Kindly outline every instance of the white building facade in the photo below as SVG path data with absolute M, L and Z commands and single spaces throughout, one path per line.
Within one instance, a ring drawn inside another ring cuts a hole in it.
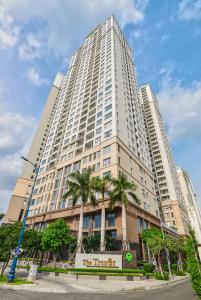
M 141 86 L 140 90 L 142 102 L 142 106 L 147 134 L 150 154 L 151 158 L 152 170 L 155 176 L 155 182 L 157 198 L 161 206 L 163 221 L 170 226 L 177 228 L 178 232 L 181 234 L 187 234 L 189 222 L 181 189 L 177 174 L 175 165 L 173 160 L 162 117 L 157 99 L 153 93 L 149 84 Z
M 199 254 L 201 259 L 201 212 L 193 186 L 190 178 L 187 172 L 178 167 L 177 170 L 178 176 L 182 190 L 186 207 L 191 224 L 191 225 L 195 232 L 199 245 Z

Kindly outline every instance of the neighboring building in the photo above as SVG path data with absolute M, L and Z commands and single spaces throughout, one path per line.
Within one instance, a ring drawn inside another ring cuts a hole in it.
M 90 167 L 94 176 L 104 176 L 110 173 L 115 177 L 122 171 L 127 174 L 128 178 L 138 185 L 137 193 L 142 205 L 138 206 L 131 199 L 127 211 L 128 238 L 132 246 L 140 252 L 140 244 L 139 233 L 144 229 L 153 225 L 160 226 L 159 215 L 154 183 L 154 177 L 152 171 L 143 116 L 131 51 L 114 17 L 109 17 L 106 22 L 94 29 L 86 38 L 84 43 L 72 57 L 67 75 L 63 80 L 61 90 L 55 108 L 55 112 L 50 124 L 50 127 L 41 160 L 39 174 L 29 215 L 28 223 L 35 228 L 39 228 L 58 218 L 64 218 L 74 232 L 78 231 L 79 207 L 72 207 L 72 199 L 62 200 L 65 189 L 67 177 L 72 171 L 85 169 Z M 106 232 L 121 241 L 121 207 L 119 203 L 113 211 L 108 210 L 110 200 L 106 200 Z M 84 209 L 84 232 L 96 234 L 100 229 L 101 200 L 96 208 L 87 203 Z
M 29 160 L 38 165 L 39 165 L 47 138 L 50 126 L 54 115 L 56 104 L 59 98 L 59 95 L 61 91 L 61 87 L 64 76 L 58 73 L 54 81 L 47 100 L 42 116 L 35 134 L 29 151 L 27 157 Z M 25 163 L 20 176 L 17 180 L 14 190 L 9 203 L 8 209 L 2 223 L 11 223 L 22 220 L 26 207 L 28 197 L 31 190 L 32 181 L 34 177 L 33 168 L 29 163 Z
M 197 199 L 192 183 L 189 176 L 187 172 L 178 167 L 177 170 L 178 176 L 183 194 L 184 196 L 184 200 L 187 210 L 188 214 L 191 224 L 192 227 L 195 231 L 196 235 L 199 245 L 199 249 L 200 259 L 201 257 L 201 212 Z
M 151 158 L 152 169 L 155 176 L 155 182 L 157 197 L 159 203 L 161 207 L 163 221 L 170 226 L 175 227 L 178 231 L 179 234 L 186 235 L 188 231 L 189 220 L 178 178 L 175 166 L 173 160 L 164 125 L 162 116 L 161 115 L 158 102 L 151 89 L 149 84 L 141 86 L 140 90 L 142 101 L 142 105 L 148 140 L 149 149 Z

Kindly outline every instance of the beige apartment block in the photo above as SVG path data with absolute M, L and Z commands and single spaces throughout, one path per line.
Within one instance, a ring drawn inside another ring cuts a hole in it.
M 157 199 L 162 209 L 162 216 L 163 222 L 177 229 L 180 234 L 188 234 L 188 225 L 190 223 L 184 201 L 183 196 L 175 166 L 172 156 L 171 151 L 167 137 L 165 128 L 157 99 L 153 93 L 149 84 L 141 86 L 140 90 L 142 102 L 142 106 L 147 134 L 148 140 L 149 150 L 151 158 L 152 170 L 155 177 L 155 184 L 157 196 Z
M 6 223 L 14 223 L 17 221 L 21 221 L 23 216 L 26 209 L 27 200 L 29 196 L 31 189 L 32 181 L 29 179 L 18 178 L 13 193 L 10 200 L 6 215 L 5 216 L 3 222 Z
M 27 157 L 30 161 L 37 165 L 39 165 L 49 130 L 54 114 L 57 101 L 60 93 L 63 80 L 64 76 L 58 73 L 53 83 L 44 109 L 38 126 L 36 131 L 29 151 Z M 3 221 L 5 223 L 11 223 L 22 220 L 25 211 L 27 199 L 27 194 L 30 185 L 34 177 L 33 166 L 28 163 L 25 163 L 20 176 L 18 180 L 17 178 L 16 184 L 10 200 L 8 209 L 5 217 Z
M 132 249 L 136 249 L 139 257 L 143 257 L 143 249 L 140 237 L 142 230 L 154 226 L 160 227 L 158 204 L 156 195 L 154 177 L 151 167 L 151 163 L 141 102 L 138 89 L 131 50 L 114 17 L 110 16 L 103 24 L 98 26 L 86 37 L 84 42 L 78 50 L 72 56 L 67 74 L 63 78 L 54 107 L 54 112 L 49 125 L 40 158 L 40 168 L 29 213 L 28 223 L 30 227 L 41 229 L 57 218 L 64 218 L 73 232 L 77 233 L 79 220 L 79 206 L 73 207 L 71 198 L 64 200 L 63 195 L 66 190 L 66 184 L 69 174 L 74 171 L 90 168 L 93 176 L 105 176 L 109 173 L 116 178 L 121 170 L 125 173 L 131 181 L 137 185 L 137 194 L 141 201 L 141 205 L 137 205 L 131 198 L 127 210 L 127 218 L 128 236 Z M 109 199 L 106 199 L 106 231 L 115 239 L 121 249 L 122 232 L 121 227 L 121 206 L 119 202 L 112 211 L 109 206 Z M 84 208 L 84 234 L 96 234 L 100 232 L 101 204 L 100 194 L 95 195 L 99 201 L 97 207 L 92 207 L 89 202 Z M 169 233 L 175 234 L 168 226 L 165 230 Z M 34 142 L 30 148 L 34 148 Z
M 201 257 L 201 213 L 200 209 L 194 189 L 190 178 L 187 172 L 178 167 L 177 170 L 178 176 L 183 194 L 184 196 L 184 200 L 187 210 L 191 225 L 195 232 L 199 245 L 199 249 L 200 259 Z

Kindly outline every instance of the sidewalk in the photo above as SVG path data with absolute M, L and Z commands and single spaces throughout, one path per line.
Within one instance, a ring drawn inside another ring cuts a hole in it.
M 36 280 L 34 284 L 18 285 L 0 284 L 0 289 L 22 290 L 27 291 L 39 293 L 43 292 L 50 293 L 84 293 L 82 292 L 92 293 L 96 292 L 103 293 L 118 292 L 122 291 L 143 290 L 149 290 L 159 288 L 163 286 L 172 285 L 182 281 L 188 279 L 188 276 L 182 277 L 177 277 L 173 280 L 167 281 L 161 281 L 153 279 L 146 280 L 140 281 L 117 281 L 111 280 L 103 281 L 105 280 L 83 279 L 70 279 L 62 278 L 51 276 L 42 276 Z

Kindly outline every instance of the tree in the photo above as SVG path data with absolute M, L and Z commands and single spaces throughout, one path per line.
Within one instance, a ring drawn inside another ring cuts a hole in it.
M 153 255 L 154 260 L 157 271 L 159 271 L 163 277 L 163 272 L 161 264 L 160 256 L 161 250 L 165 248 L 166 247 L 166 243 L 163 237 L 162 231 L 156 228 L 150 228 L 152 229 L 148 229 L 144 230 L 141 234 L 141 237 L 143 241 L 150 249 Z
M 194 234 L 188 237 L 186 241 L 187 262 L 188 273 L 189 272 L 190 274 L 192 286 L 193 288 L 199 296 L 200 300 L 201 298 L 201 273 L 199 261 L 197 255 L 197 253 L 194 238 Z
M 183 266 L 181 252 L 182 254 L 185 250 L 184 249 L 184 239 L 180 237 L 181 238 L 176 238 L 166 237 L 166 240 L 167 244 L 166 243 L 167 248 L 171 253 L 175 253 L 177 257 L 177 268 L 179 271 L 183 271 Z
M 137 188 L 135 184 L 128 181 L 127 177 L 124 173 L 120 173 L 118 177 L 112 179 L 113 186 L 114 188 L 112 192 L 110 192 L 111 206 L 114 207 L 115 203 L 119 201 L 121 203 L 122 207 L 122 249 L 125 250 L 129 250 L 130 246 L 127 238 L 127 234 L 126 213 L 126 209 L 128 205 L 129 200 L 128 195 L 130 195 L 137 204 L 140 204 L 140 201 L 134 192 Z
M 11 257 L 11 252 L 14 251 L 17 246 L 19 236 L 21 228 L 21 223 L 19 222 L 17 222 L 13 224 L 5 224 L 1 225 L 0 230 L 0 260 L 3 260 L 4 262 L 1 272 L 1 276 L 3 276 L 5 270 Z
M 42 250 L 41 240 L 42 238 L 42 231 L 38 231 L 34 229 L 28 229 L 30 230 L 25 230 L 22 244 L 22 248 L 25 249 L 26 253 L 26 255 L 30 255 L 31 258 L 32 256 L 35 261 L 35 257 L 37 257 L 38 252 Z
M 95 207 L 96 203 L 96 199 L 93 191 L 93 187 L 91 177 L 91 171 L 88 169 L 81 173 L 78 171 L 71 173 L 68 178 L 67 183 L 67 191 L 63 196 L 64 199 L 71 197 L 73 202 L 73 206 L 78 205 L 80 201 L 80 217 L 79 224 L 78 237 L 77 248 L 77 252 L 80 253 L 82 249 L 82 245 L 83 225 L 83 214 L 84 204 L 86 204 L 89 200 Z
M 70 229 L 63 219 L 57 219 L 57 220 L 47 226 L 44 230 L 42 236 L 41 242 L 43 250 L 51 250 L 53 254 L 53 256 L 54 266 L 56 263 L 57 255 L 58 251 L 62 248 L 62 246 L 66 245 L 66 246 L 70 244 L 71 238 Z
M 106 247 L 105 239 L 105 194 L 110 192 L 111 182 L 111 177 L 109 176 L 107 176 L 102 178 L 98 177 L 94 177 L 92 180 L 93 189 L 101 194 L 102 205 L 101 214 L 101 230 L 100 247 L 100 252 L 105 252 L 105 245 Z

